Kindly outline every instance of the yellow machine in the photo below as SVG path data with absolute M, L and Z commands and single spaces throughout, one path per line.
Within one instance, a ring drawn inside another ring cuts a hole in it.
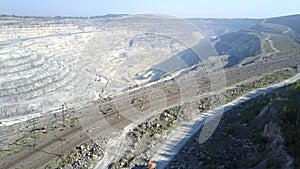
M 149 160 L 148 163 L 148 169 L 156 169 L 156 163 L 152 162 L 154 161 Z

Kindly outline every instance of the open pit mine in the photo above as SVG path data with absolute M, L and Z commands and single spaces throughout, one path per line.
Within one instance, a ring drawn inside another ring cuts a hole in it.
M 2 15 L 0 18 L 0 168 L 125 168 L 143 167 L 162 168 L 167 167 L 169 163 L 191 137 L 202 127 L 210 130 L 202 141 L 205 142 L 217 126 L 221 118 L 222 113 L 249 100 L 286 86 L 299 80 L 300 47 L 294 36 L 298 32 L 288 25 L 270 24 L 275 20 L 240 20 L 239 27 L 231 28 L 231 20 L 199 19 L 181 19 L 168 16 L 150 15 L 109 15 L 97 17 L 21 17 Z M 282 39 L 292 47 L 288 47 L 282 43 Z M 163 147 L 167 147 L 171 150 L 167 152 Z M 229 107 L 221 107 L 228 103 Z M 248 96 L 247 100 L 242 98 Z

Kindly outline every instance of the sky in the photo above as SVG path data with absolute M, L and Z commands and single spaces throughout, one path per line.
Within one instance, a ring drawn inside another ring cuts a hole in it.
M 300 0 L 242 0 L 104 0 L 27 0 L 0 0 L 0 14 L 18 15 L 25 16 L 96 16 L 108 14 L 129 14 L 152 13 L 164 14 L 184 18 L 192 17 L 209 18 L 263 18 L 286 15 L 295 14 L 300 13 Z

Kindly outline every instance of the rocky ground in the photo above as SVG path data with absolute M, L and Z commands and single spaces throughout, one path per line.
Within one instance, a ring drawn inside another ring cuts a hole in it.
M 64 154 L 58 161 L 58 166 L 56 167 L 47 166 L 46 169 L 57 168 L 55 169 L 65 168 L 74 169 L 87 168 L 91 166 L 91 162 L 96 160 L 100 161 L 104 154 L 104 151 L 98 143 L 94 142 L 91 140 L 90 142 L 82 144 Z

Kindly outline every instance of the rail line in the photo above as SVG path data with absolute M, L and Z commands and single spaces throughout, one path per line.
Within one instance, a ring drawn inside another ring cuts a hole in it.
M 150 90 L 140 89 L 131 93 L 129 98 L 128 95 L 120 95 L 117 99 L 100 103 L 100 105 L 95 105 L 100 107 L 112 105 L 117 101 L 124 104 L 118 111 L 114 111 L 109 113 L 98 116 L 85 124 L 76 125 L 75 127 L 69 129 L 58 138 L 54 138 L 43 144 L 37 146 L 27 152 L 24 153 L 9 162 L 0 168 L 6 169 L 15 167 L 34 156 L 36 153 L 41 152 L 52 145 L 61 144 L 61 138 L 70 138 L 77 135 L 78 133 L 83 132 L 84 133 L 83 129 L 88 128 L 88 126 L 94 125 L 98 122 L 102 120 L 111 121 L 111 119 L 114 119 L 109 125 L 113 126 L 117 126 L 119 123 L 124 122 L 124 117 L 116 120 L 115 116 L 124 111 L 124 112 L 131 107 L 130 102 L 132 100 L 127 100 L 136 97 L 140 97 L 149 94 Z M 296 66 L 300 61 L 300 56 L 297 55 L 279 60 L 250 64 L 243 67 L 231 68 L 225 71 L 226 80 L 228 84 L 235 83 L 239 82 L 248 78 L 254 76 L 265 74 L 276 70 L 285 68 L 291 66 L 291 65 Z M 165 97 L 168 98 L 168 103 L 173 103 L 173 105 L 180 103 L 181 94 L 183 93 L 187 94 L 203 92 L 208 89 L 210 84 L 208 83 L 205 85 L 199 84 L 198 88 L 195 89 L 198 91 L 190 90 L 186 90 L 180 91 L 173 93 L 167 93 Z M 36 161 L 31 161 L 31 168 L 38 168 L 44 165 L 49 161 L 57 157 L 57 156 L 44 153 L 43 159 Z M 87 135 L 83 136 L 85 137 L 80 137 L 69 144 L 63 145 L 60 146 L 65 146 L 65 151 L 66 151 L 82 143 L 89 141 L 91 138 Z M 169 82 L 163 82 L 162 87 L 165 87 L 167 89 L 170 84 L 176 85 L 175 81 L 170 80 Z M 207 76 L 199 76 L 192 79 L 187 79 L 187 81 L 198 80 L 197 82 L 207 78 Z M 100 133 L 107 129 L 98 127 L 96 131 Z M 159 102 L 163 97 L 158 97 L 155 102 Z M 147 109 L 143 110 L 138 110 L 146 113 L 147 113 Z M 126 124 L 132 122 L 130 121 L 125 121 Z M 62 147 L 57 147 L 54 152 Z M 152 87 L 150 86 L 148 89 Z

